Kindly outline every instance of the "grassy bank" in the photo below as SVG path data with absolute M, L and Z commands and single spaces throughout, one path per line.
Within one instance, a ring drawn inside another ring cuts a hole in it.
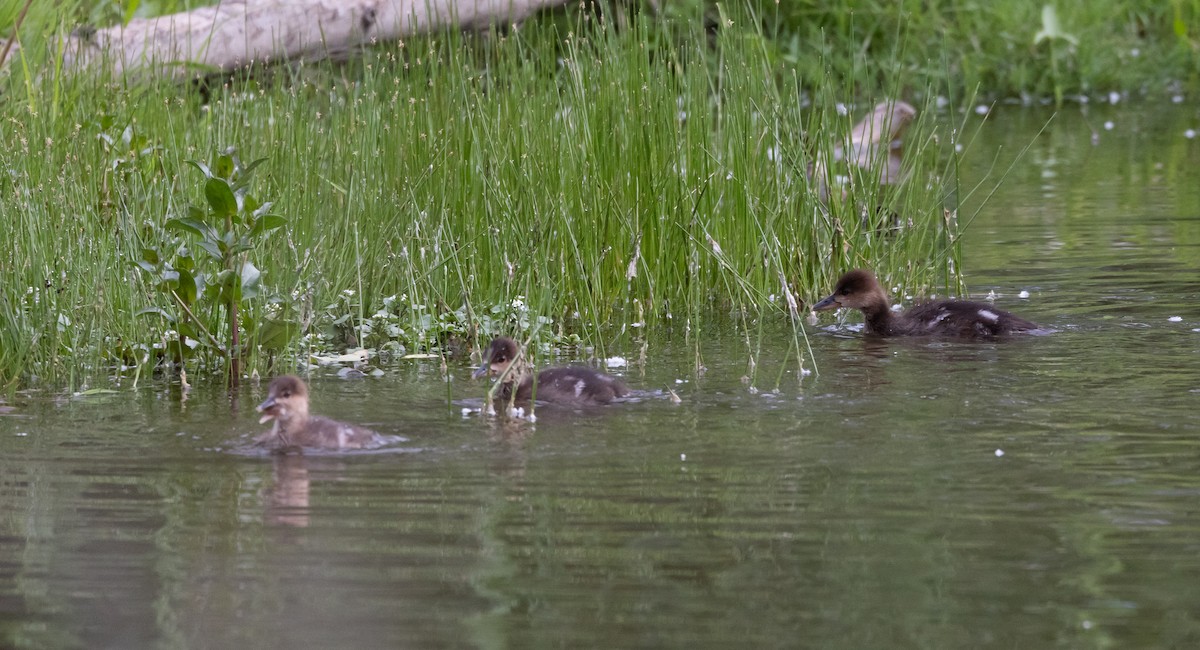
M 613 19 L 641 12 L 679 35 L 704 22 L 737 32 L 740 38 L 758 41 L 775 66 L 794 69 L 807 90 L 817 90 L 825 77 L 865 95 L 902 77 L 912 93 L 931 87 L 946 90 L 957 97 L 976 94 L 986 100 L 1013 98 L 1036 102 L 1048 98 L 1105 97 L 1114 92 L 1157 99 L 1179 93 L 1194 94 L 1200 87 L 1200 3 L 1195 0 L 1098 0 L 1091 2 L 940 0 L 836 0 L 828 2 L 744 0 L 753 13 L 744 13 L 742 1 L 678 0 L 634 2 L 594 2 L 545 13 L 532 22 L 569 27 L 580 18 L 580 12 L 600 12 Z M 216 0 L 63 0 L 55 3 L 35 2 L 22 31 L 26 45 L 36 45 L 49 33 L 82 25 L 106 26 L 141 17 L 184 11 Z M 0 0 L 0 31 L 6 38 L 24 0 Z M 28 53 L 35 68 L 44 62 L 45 50 L 34 46 Z
M 923 107 L 907 138 L 912 181 L 886 191 L 862 182 L 823 207 L 805 173 L 812 154 L 843 139 L 874 100 L 838 110 L 855 99 L 838 83 L 802 78 L 742 31 L 723 30 L 712 47 L 699 29 L 683 40 L 657 22 L 637 21 L 624 30 L 544 24 L 478 38 L 447 34 L 372 51 L 355 63 L 280 69 L 206 88 L 142 85 L 41 75 L 36 83 L 6 88 L 0 146 L 10 154 L 0 177 L 0 240 L 8 256 L 0 292 L 0 386 L 43 381 L 74 386 L 92 374 L 141 373 L 168 357 L 186 356 L 190 373 L 215 371 L 223 359 L 202 343 L 228 340 L 228 318 L 211 289 L 218 284 L 215 266 L 190 303 L 177 275 L 184 269 L 197 276 L 204 262 L 197 237 L 170 221 L 211 200 L 205 176 L 186 161 L 217 163 L 213 153 L 233 146 L 243 163 L 266 157 L 249 182 L 249 192 L 287 222 L 239 254 L 261 272 L 239 311 L 247 371 L 269 372 L 272 359 L 291 361 L 299 350 L 335 350 L 355 343 L 393 352 L 439 351 L 500 332 L 533 334 L 539 341 L 607 346 L 668 328 L 693 334 L 717 319 L 731 321 L 753 338 L 758 317 L 789 319 L 789 295 L 801 304 L 830 287 L 836 273 L 851 265 L 873 265 L 915 284 L 952 285 L 955 224 L 943 218 L 944 198 L 955 182 L 945 134 L 936 146 L 931 111 Z M 183 302 L 200 325 L 200 346 L 179 347 Z M 900 83 L 876 89 L 877 97 L 902 91 Z M 796 321 L 797 359 L 803 335 Z

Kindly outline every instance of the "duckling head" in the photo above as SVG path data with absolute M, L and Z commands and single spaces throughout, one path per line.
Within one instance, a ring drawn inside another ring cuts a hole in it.
M 868 271 L 859 269 L 847 272 L 840 278 L 832 294 L 814 305 L 813 310 L 818 311 L 842 308 L 863 309 L 883 305 L 886 309 L 887 303 L 887 296 L 873 274 Z
M 482 363 L 474 372 L 472 377 L 477 379 L 486 375 L 497 376 L 502 376 L 517 359 L 520 354 L 520 344 L 508 337 L 498 337 L 493 339 L 484 353 Z M 527 364 L 523 361 L 508 374 L 505 382 L 518 382 L 522 380 Z
M 267 399 L 258 406 L 257 410 L 263 414 L 260 419 L 261 424 L 276 418 L 285 421 L 298 417 L 305 417 L 308 413 L 308 391 L 304 381 L 293 375 L 286 375 L 275 378 L 269 386 Z

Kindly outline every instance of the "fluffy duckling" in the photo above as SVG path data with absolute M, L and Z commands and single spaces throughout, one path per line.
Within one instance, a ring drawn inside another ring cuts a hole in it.
M 865 333 L 879 336 L 918 336 L 923 335 L 974 338 L 985 338 L 1039 329 L 1034 323 L 984 303 L 958 300 L 937 300 L 916 305 L 902 314 L 893 312 L 886 294 L 873 274 L 865 270 L 851 270 L 840 278 L 832 294 L 813 306 L 814 311 L 847 308 L 860 309 L 865 317 Z
M 258 406 L 257 410 L 263 413 L 259 423 L 275 420 L 272 429 L 259 437 L 256 443 L 276 449 L 285 449 L 297 447 L 328 449 L 357 449 L 377 447 L 386 442 L 385 438 L 368 429 L 319 416 L 309 414 L 309 395 L 305 382 L 298 377 L 291 375 L 276 377 L 269 385 L 267 399 Z
M 489 374 L 498 377 L 504 374 L 507 369 L 512 368 L 504 378 L 500 399 L 506 402 L 511 398 L 515 387 L 515 403 L 528 402 L 535 394 L 538 401 L 572 405 L 607 404 L 615 398 L 627 395 L 630 390 L 623 382 L 609 375 L 589 368 L 576 366 L 552 368 L 536 373 L 536 383 L 534 369 L 520 353 L 520 345 L 509 337 L 497 337 L 491 341 L 483 356 L 483 363 L 473 374 L 474 379 Z

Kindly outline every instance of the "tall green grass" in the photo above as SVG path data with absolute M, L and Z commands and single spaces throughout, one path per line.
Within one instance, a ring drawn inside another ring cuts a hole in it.
M 904 89 L 898 79 L 846 111 L 837 108 L 856 99 L 828 78 L 804 79 L 741 31 L 721 30 L 711 45 L 697 24 L 683 38 L 660 24 L 637 19 L 625 29 L 581 18 L 573 25 L 542 24 L 478 37 L 442 34 L 368 52 L 354 63 L 284 67 L 201 89 L 40 74 L 27 95 L 10 85 L 0 109 L 0 146 L 10 154 L 0 174 L 0 244 L 9 256 L 0 285 L 0 386 L 35 380 L 74 385 L 88 376 L 153 367 L 173 334 L 168 323 L 136 314 L 156 298 L 132 265 L 153 228 L 202 198 L 198 174 L 184 163 L 233 145 L 245 160 L 270 157 L 257 173 L 254 193 L 291 223 L 254 255 L 274 296 L 253 302 L 246 319 L 290 308 L 303 326 L 300 347 L 330 350 L 351 339 L 382 350 L 439 351 L 501 332 L 532 332 L 538 340 L 625 346 L 669 327 L 692 335 L 721 320 L 737 324 L 752 347 L 762 319 L 792 319 L 798 360 L 803 363 L 803 327 L 788 308 L 818 298 L 848 266 L 870 266 L 909 286 L 954 283 L 957 224 L 942 213 L 953 171 L 934 139 L 938 132 L 927 106 L 907 136 L 911 181 L 885 191 L 863 182 L 823 207 L 805 173 L 813 152 L 836 142 L 881 97 Z M 256 353 L 251 341 L 251 369 L 267 372 L 271 356 Z

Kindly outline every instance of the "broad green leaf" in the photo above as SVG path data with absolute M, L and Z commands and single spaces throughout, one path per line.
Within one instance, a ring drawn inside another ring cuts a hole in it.
M 251 211 L 254 217 L 259 218 L 265 213 L 273 206 L 273 202 L 267 202 L 262 204 L 257 208 Z
M 241 298 L 241 285 L 240 278 L 231 271 L 227 269 L 220 272 L 217 277 L 217 285 L 219 289 L 219 299 L 221 303 L 240 302 Z
M 163 226 L 168 230 L 186 232 L 201 237 L 211 239 L 215 239 L 217 235 L 216 231 L 210 225 L 192 217 L 170 218 Z
M 197 242 L 196 245 L 207 252 L 213 259 L 219 260 L 223 259 L 223 255 L 218 244 L 212 240 L 205 239 Z
M 238 209 L 237 200 L 228 182 L 221 178 L 212 177 L 205 184 L 205 196 L 214 213 L 222 218 L 236 213 Z
M 1078 42 L 1075 36 L 1064 31 L 1058 18 L 1055 6 L 1051 4 L 1047 4 L 1043 6 L 1042 17 L 1042 28 L 1036 33 L 1034 41 L 1035 46 L 1045 40 L 1060 39 L 1068 42 L 1076 46 Z
M 253 246 L 250 241 L 247 234 L 238 238 L 230 250 L 230 254 L 233 255 L 248 251 L 253 250 Z
M 216 176 L 227 180 L 232 178 L 235 167 L 233 157 L 227 154 L 222 154 L 216 160 L 214 172 Z
M 197 296 L 197 290 L 196 281 L 193 275 L 188 271 L 180 268 L 177 272 L 178 286 L 176 289 L 176 293 L 183 302 L 190 307 L 194 304 Z
M 196 168 L 203 173 L 205 177 L 211 179 L 213 175 L 208 165 L 201 161 L 195 160 L 187 160 L 186 162 L 190 164 Z
M 258 345 L 269 351 L 278 351 L 284 349 L 299 333 L 300 326 L 298 322 L 283 320 L 268 320 L 258 328 L 256 339 Z
M 241 271 L 241 298 L 252 298 L 256 296 L 261 278 L 261 272 L 256 268 L 252 262 L 246 261 L 243 265 Z
M 142 248 L 141 255 L 143 260 L 151 264 L 159 264 L 160 258 L 157 250 L 149 248 Z
M 123 25 L 128 25 L 135 16 L 140 4 L 140 0 L 126 0 L 123 18 Z
M 281 216 L 273 214 L 266 214 L 258 218 L 255 222 L 250 232 L 250 237 L 257 237 L 271 230 L 279 228 L 287 224 L 287 220 Z
M 195 267 L 195 262 L 191 255 L 191 251 L 185 245 L 181 245 L 178 249 L 174 261 L 174 266 L 181 271 L 185 270 L 192 271 Z
M 194 339 L 204 341 L 208 339 L 202 338 L 196 325 L 191 320 L 185 320 L 177 324 L 176 329 L 179 333 L 181 337 L 184 336 Z
M 261 205 L 255 197 L 247 193 L 242 193 L 241 196 L 242 199 L 241 208 L 244 212 L 252 214 L 256 213 L 260 209 Z M 238 188 L 235 184 L 235 193 Z
M 267 156 L 255 160 L 245 166 L 241 173 L 241 178 L 247 178 L 259 166 L 268 160 Z

